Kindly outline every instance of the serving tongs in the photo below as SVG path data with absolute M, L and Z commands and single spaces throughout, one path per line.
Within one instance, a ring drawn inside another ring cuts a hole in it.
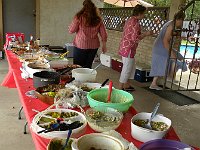
M 104 87 L 109 80 L 110 79 L 106 79 L 101 85 L 100 88 Z
M 60 128 L 60 124 L 58 123 L 54 123 L 56 124 L 52 124 L 50 129 L 46 129 L 36 132 L 39 134 L 45 132 L 43 133 L 48 133 L 49 132 L 58 130 Z
M 61 76 L 62 75 L 74 69 L 71 67 L 68 68 L 62 69 L 62 71 L 60 73 L 58 72 Z M 58 69 L 57 71 L 59 71 Z
M 58 123 L 52 124 L 50 129 L 45 129 L 37 132 L 38 134 L 42 133 L 46 133 L 54 131 L 59 131 L 61 127 L 61 124 L 63 124 L 59 121 L 56 122 Z M 65 123 L 65 130 L 63 131 L 72 130 L 78 128 L 84 124 L 79 121 L 74 121 L 73 123 L 69 124 Z
M 59 56 L 59 58 L 63 58 L 70 52 L 68 51 L 64 53 Z

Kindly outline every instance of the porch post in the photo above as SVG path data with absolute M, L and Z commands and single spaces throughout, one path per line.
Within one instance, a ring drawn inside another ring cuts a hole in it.
M 172 20 L 174 16 L 174 15 L 178 10 L 179 5 L 181 4 L 185 4 L 186 2 L 186 0 L 171 0 L 170 11 L 169 16 L 169 20 Z
M 36 38 L 40 38 L 40 0 L 36 0 Z
M 3 0 L 0 0 L 0 58 L 4 59 L 3 43 Z
M 3 3 L 2 0 L 0 0 L 0 50 L 4 49 L 3 48 L 3 6 L 2 8 Z

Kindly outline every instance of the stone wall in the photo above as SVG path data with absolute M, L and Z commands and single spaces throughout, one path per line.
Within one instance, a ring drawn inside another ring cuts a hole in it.
M 139 45 L 137 49 L 137 53 L 135 57 L 136 58 L 136 62 L 138 65 L 147 66 L 149 69 L 150 67 L 152 55 L 152 48 L 155 38 L 156 37 L 147 37 L 140 41 Z M 120 56 L 118 54 L 119 44 L 121 39 L 122 33 L 122 32 L 111 30 L 107 30 L 108 35 L 108 39 L 107 43 L 108 53 L 115 55 L 113 56 L 120 59 Z

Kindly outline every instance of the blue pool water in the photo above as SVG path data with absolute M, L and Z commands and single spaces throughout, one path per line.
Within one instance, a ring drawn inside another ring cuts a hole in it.
M 185 58 L 193 58 L 194 52 L 195 47 L 193 46 L 188 46 L 187 49 L 186 48 L 187 47 L 183 45 L 181 46 L 180 47 L 180 52 L 184 57 L 185 49 L 186 49 L 187 53 L 186 51 L 186 55 Z M 200 58 L 200 48 L 199 46 L 197 53 L 195 54 L 195 58 Z

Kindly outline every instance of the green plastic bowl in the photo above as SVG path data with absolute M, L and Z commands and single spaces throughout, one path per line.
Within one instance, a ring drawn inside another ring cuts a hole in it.
M 108 88 L 100 88 L 102 89 L 97 89 L 90 91 L 87 95 L 88 100 L 90 107 L 96 107 L 101 106 L 110 107 L 118 110 L 122 112 L 127 112 L 129 108 L 132 104 L 134 99 L 132 95 L 129 93 L 125 91 L 116 89 L 112 89 L 111 102 L 109 103 L 107 103 L 108 92 Z

